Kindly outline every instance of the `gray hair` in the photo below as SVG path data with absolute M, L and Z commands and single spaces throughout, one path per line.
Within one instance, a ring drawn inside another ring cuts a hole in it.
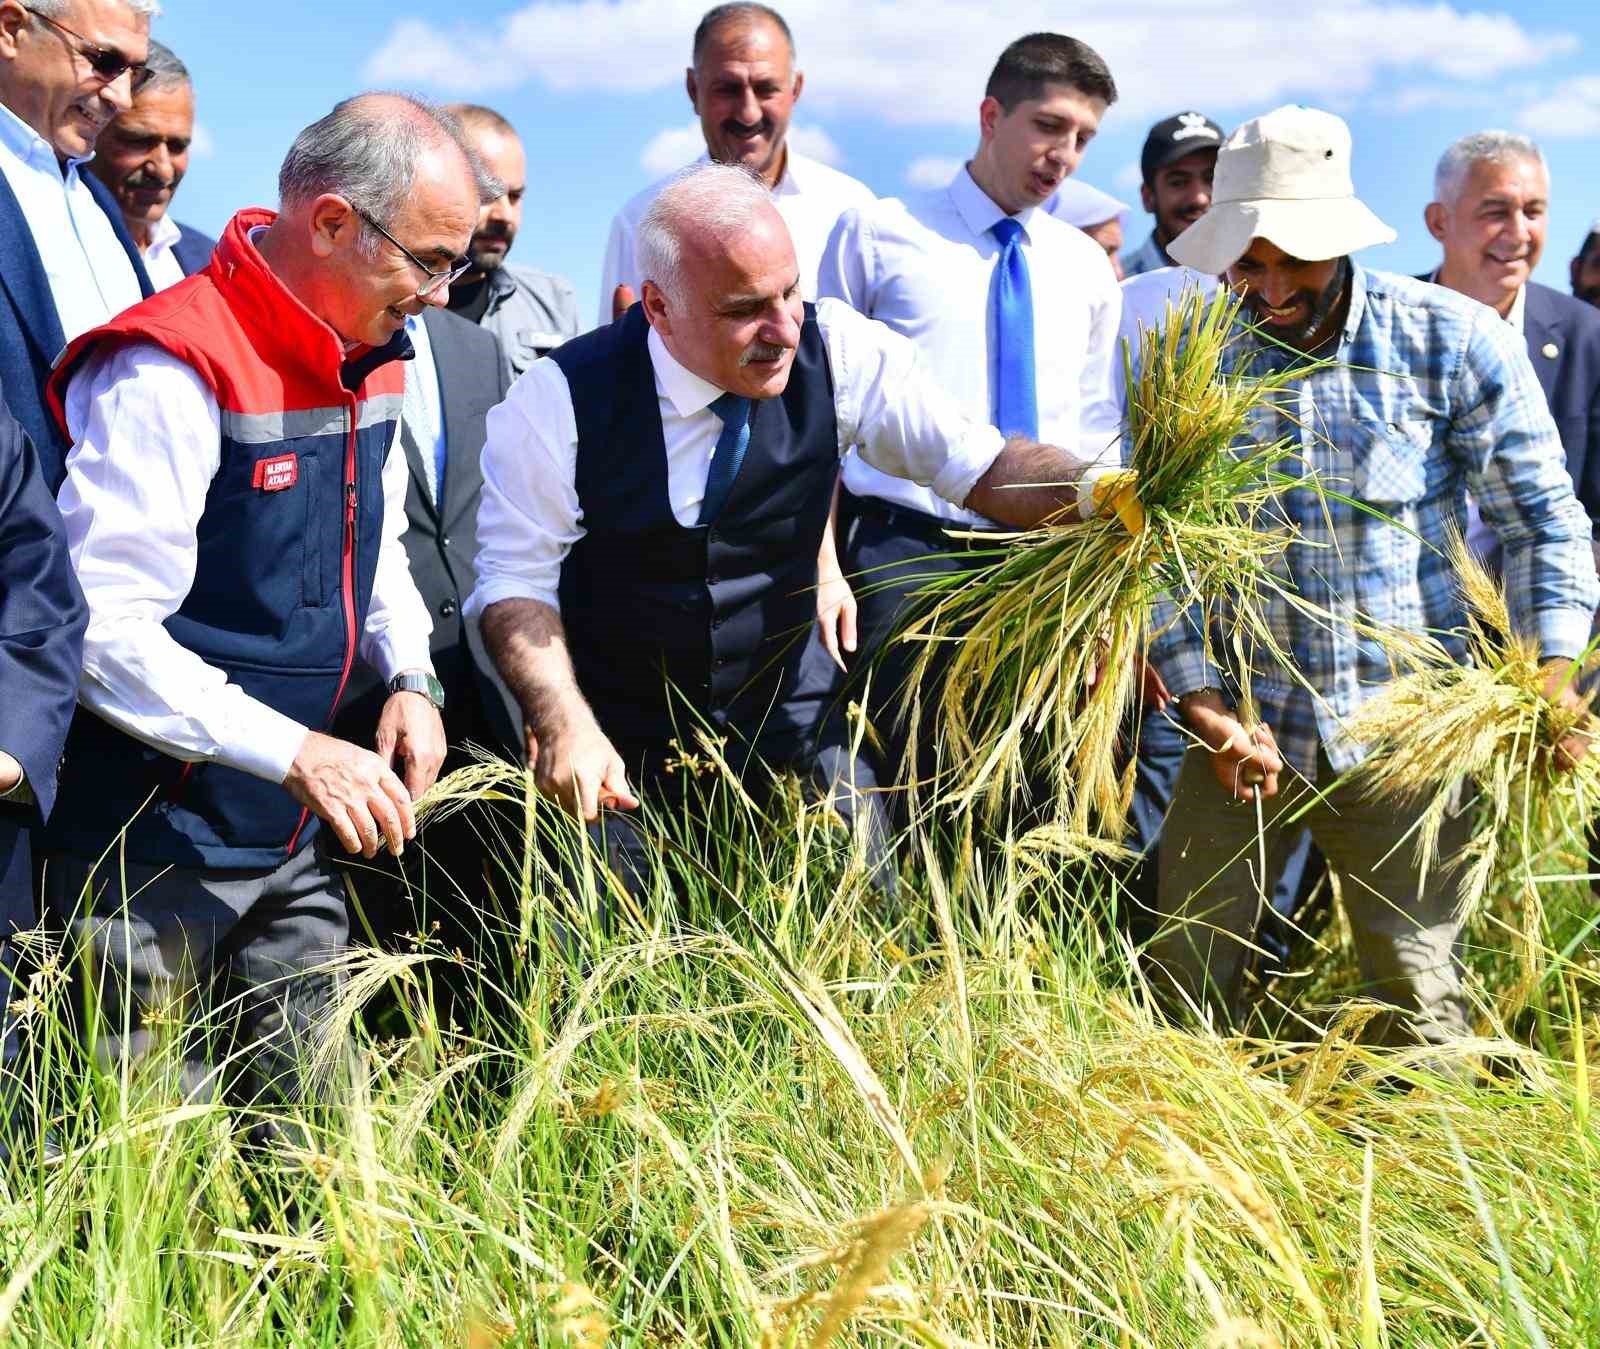
M 283 162 L 279 176 L 280 206 L 286 211 L 304 207 L 326 193 L 338 194 L 384 223 L 396 216 L 413 187 L 418 160 L 425 152 L 445 142 L 454 145 L 471 169 L 482 205 L 503 196 L 505 187 L 487 171 L 456 118 L 438 105 L 413 94 L 360 94 L 338 104 L 331 112 L 299 133 Z M 371 231 L 363 231 L 366 244 L 375 253 L 381 242 Z
M 72 0 L 32 0 L 25 7 L 36 15 L 55 20 L 59 20 L 68 15 L 72 8 Z M 161 12 L 160 0 L 120 0 L 134 15 L 145 15 L 153 18 L 159 16 Z
M 192 81 L 189 70 L 171 49 L 153 38 L 149 44 L 149 52 L 146 65 L 151 75 L 146 89 L 155 90 L 163 88 L 192 87 Z
M 1453 143 L 1439 159 L 1434 176 L 1434 199 L 1441 203 L 1454 202 L 1474 164 L 1487 162 L 1500 164 L 1517 161 L 1529 161 L 1545 167 L 1545 160 L 1537 144 L 1526 135 L 1502 130 L 1487 130 L 1467 135 Z
M 681 297 L 683 240 L 690 227 L 708 229 L 721 239 L 746 227 L 774 198 L 762 178 L 741 166 L 712 163 L 692 166 L 676 174 L 654 199 L 638 227 L 635 244 L 641 282 L 652 281 L 671 302 Z

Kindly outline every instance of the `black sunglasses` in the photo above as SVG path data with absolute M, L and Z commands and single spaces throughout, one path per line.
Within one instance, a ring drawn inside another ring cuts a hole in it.
M 66 44 L 84 59 L 97 77 L 108 84 L 120 78 L 124 72 L 130 72 L 131 93 L 136 94 L 148 84 L 154 73 L 144 61 L 130 61 L 119 51 L 98 46 L 45 14 L 25 6 L 28 12 L 65 36 L 76 41 Z
M 441 270 L 431 268 L 380 224 L 371 214 L 355 203 L 350 204 L 358 216 L 387 240 L 424 274 L 425 280 L 416 292 L 417 298 L 427 299 L 462 275 L 472 265 L 469 257 L 463 256 L 456 258 L 448 268 Z

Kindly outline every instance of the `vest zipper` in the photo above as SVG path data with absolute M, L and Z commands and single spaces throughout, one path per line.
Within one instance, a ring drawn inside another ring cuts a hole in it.
M 347 443 L 344 478 L 345 505 L 343 523 L 343 542 L 341 560 L 341 591 L 346 630 L 346 645 L 341 676 L 326 721 L 331 724 L 350 675 L 357 649 L 354 558 L 358 496 L 357 473 L 357 438 L 356 419 L 351 405 L 347 405 Z M 287 845 L 287 852 L 292 855 L 309 818 L 310 809 L 303 809 L 297 826 Z

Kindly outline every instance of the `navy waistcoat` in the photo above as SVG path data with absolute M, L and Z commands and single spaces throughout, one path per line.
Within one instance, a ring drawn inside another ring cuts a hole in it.
M 786 706 L 815 609 L 816 560 L 837 469 L 838 443 L 831 370 L 813 308 L 808 304 L 791 375 L 783 395 L 753 404 L 749 448 L 729 498 L 713 525 L 685 527 L 672 514 L 658 397 L 642 307 L 636 305 L 614 324 L 584 335 L 552 353 L 571 389 L 578 433 L 576 484 L 586 534 L 570 551 L 560 576 L 561 611 L 578 680 L 604 731 L 621 749 L 664 748 L 674 737 L 690 749 L 696 723 L 751 744 L 790 744 L 809 731 Z

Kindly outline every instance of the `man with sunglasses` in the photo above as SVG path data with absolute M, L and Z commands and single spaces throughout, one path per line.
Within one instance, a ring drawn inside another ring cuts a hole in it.
M 69 545 L 91 611 L 80 702 L 52 827 L 45 903 L 91 944 L 111 1034 L 101 1047 L 143 1052 L 145 1008 L 176 997 L 239 996 L 246 1094 L 268 1100 L 308 1096 L 304 1054 L 335 990 L 325 965 L 349 936 L 342 885 L 323 846 L 373 857 L 384 844 L 398 854 L 416 831 L 412 804 L 432 783 L 445 753 L 440 688 L 429 658 L 430 621 L 401 546 L 408 467 L 396 445 L 409 317 L 447 302 L 449 281 L 461 273 L 480 202 L 500 194 L 450 116 L 419 99 L 373 94 L 346 101 L 298 136 L 280 171 L 281 212 L 249 208 L 232 219 L 208 267 L 72 343 L 50 384 L 51 407 L 73 440 L 60 499 Z M 371 751 L 327 733 L 359 656 L 389 686 Z M 207 1064 L 189 1064 L 191 1089 L 211 1093 Z
M 52 363 L 66 342 L 110 319 L 151 292 L 149 279 L 109 191 L 81 169 L 93 155 L 99 134 L 114 117 L 130 107 L 135 93 L 148 79 L 149 22 L 158 5 L 149 0 L 0 0 L 0 278 L 0 373 L 12 411 L 35 444 L 47 482 L 59 487 L 67 444 L 45 405 L 44 388 Z

